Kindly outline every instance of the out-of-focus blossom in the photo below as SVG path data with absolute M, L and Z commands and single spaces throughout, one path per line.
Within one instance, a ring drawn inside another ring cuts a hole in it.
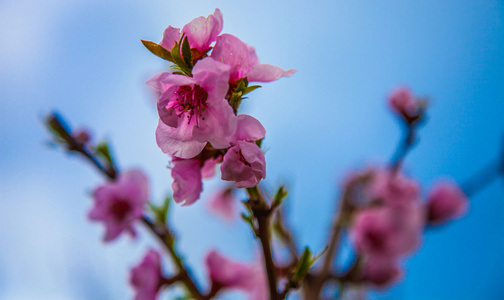
M 180 203 L 183 202 L 183 206 L 189 205 L 195 202 L 199 197 L 202 190 L 202 185 L 201 162 L 196 159 L 178 159 L 176 158 L 172 160 L 173 166 L 171 170 L 171 175 L 173 179 L 172 187 L 173 193 L 173 198 L 176 203 Z
M 236 217 L 237 209 L 236 205 L 238 200 L 235 198 L 234 191 L 234 187 L 228 187 L 219 190 L 214 194 L 209 203 L 211 211 L 225 219 L 232 220 Z
M 229 87 L 228 81 L 229 73 L 229 66 L 216 61 L 211 58 L 206 58 L 197 62 L 193 70 L 193 77 L 163 72 L 154 77 L 146 83 L 161 93 L 157 106 L 160 119 L 156 132 L 156 140 L 158 145 L 164 153 L 181 158 L 191 158 L 200 153 L 208 141 L 216 150 L 229 147 L 230 138 L 236 130 L 237 119 L 231 107 L 225 97 Z
M 183 33 L 187 38 L 191 49 L 197 50 L 200 56 L 207 52 L 210 48 L 211 43 L 215 41 L 218 35 L 222 31 L 223 25 L 223 19 L 222 14 L 217 7 L 213 13 L 206 18 L 201 16 L 194 19 L 184 26 L 181 33 L 179 28 L 175 28 L 171 26 L 168 26 L 163 33 L 163 39 L 159 44 L 168 50 L 172 49 L 176 41 L 178 43 Z
M 100 186 L 93 191 L 94 206 L 89 213 L 89 218 L 94 221 L 100 221 L 105 224 L 106 230 L 104 240 L 108 242 L 116 238 L 125 230 L 135 237 L 135 232 L 133 228 L 133 222 L 139 219 L 143 216 L 144 206 L 148 199 L 148 182 L 146 177 L 140 170 L 131 170 L 120 174 L 116 181 Z
M 141 263 L 132 269 L 130 275 L 130 283 L 133 287 L 135 291 L 135 300 L 155 300 L 159 289 L 162 277 L 161 268 L 161 259 L 159 253 L 153 250 L 149 250 L 143 259 Z
M 72 134 L 73 138 L 79 143 L 81 144 L 85 144 L 89 142 L 91 140 L 91 136 L 88 130 L 84 129 L 78 129 L 73 132 Z
M 397 260 L 392 259 L 386 259 L 379 257 L 369 257 L 365 263 L 362 274 L 362 279 L 371 283 L 378 287 L 383 288 L 387 287 L 396 282 L 402 277 L 402 272 L 398 264 Z
M 421 214 L 420 210 L 399 210 L 386 206 L 363 209 L 357 213 L 352 229 L 352 233 L 354 244 L 359 253 L 365 254 L 366 256 L 390 260 L 409 253 L 419 246 L 423 224 L 422 219 L 418 216 Z
M 427 220 L 431 223 L 435 224 L 439 224 L 459 217 L 466 213 L 468 205 L 467 197 L 458 185 L 447 182 L 443 182 L 435 186 L 429 193 L 426 205 Z
M 392 92 L 392 93 L 389 97 L 389 105 L 391 109 L 407 123 L 411 125 L 416 122 L 422 119 L 426 104 L 425 100 L 420 99 L 416 99 L 410 89 L 406 87 L 401 87 Z
M 220 156 L 216 158 L 210 158 L 206 160 L 205 161 L 202 168 L 201 169 L 202 177 L 203 179 L 207 179 L 211 178 L 215 176 L 216 172 L 215 170 L 218 163 L 222 162 L 222 156 Z
M 217 251 L 213 250 L 206 255 L 206 265 L 212 284 L 225 288 L 241 290 L 249 294 L 251 300 L 262 300 L 267 299 L 267 283 L 262 268 L 255 265 L 248 265 L 232 261 L 218 253 Z
M 253 47 L 249 46 L 233 35 L 227 34 L 223 34 L 217 37 L 216 42 L 211 54 L 211 57 L 230 66 L 231 68 L 229 80 L 232 83 L 246 76 L 249 82 L 255 81 L 258 82 L 270 82 L 278 79 L 282 77 L 288 77 L 297 71 L 293 69 L 286 71 L 279 67 L 267 64 L 259 64 L 259 60 Z
M 420 205 L 420 196 L 419 187 L 417 183 L 398 172 L 393 172 L 389 170 L 376 170 L 370 188 L 371 197 L 380 202 L 382 202 L 395 207 L 404 207 L 412 205 Z

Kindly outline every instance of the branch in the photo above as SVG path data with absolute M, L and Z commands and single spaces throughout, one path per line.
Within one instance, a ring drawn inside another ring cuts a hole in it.
M 270 300 L 277 300 L 281 299 L 277 289 L 277 269 L 274 263 L 271 250 L 271 233 L 270 224 L 272 211 L 258 187 L 248 188 L 247 191 L 249 195 L 248 203 L 253 215 L 257 221 L 257 227 L 256 234 L 261 243 L 265 267 L 266 269 L 270 294 Z

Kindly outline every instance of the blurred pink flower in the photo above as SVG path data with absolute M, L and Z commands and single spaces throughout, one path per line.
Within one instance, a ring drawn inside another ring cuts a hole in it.
M 130 275 L 130 283 L 133 287 L 135 291 L 135 300 L 155 300 L 159 289 L 162 277 L 161 270 L 161 259 L 159 253 L 153 250 L 149 250 L 143 259 L 141 263 L 132 269 Z
M 435 186 L 429 193 L 426 205 L 427 220 L 431 223 L 435 224 L 439 224 L 459 217 L 466 213 L 468 206 L 467 198 L 463 191 L 459 187 L 458 185 L 447 182 L 443 182 Z
M 267 299 L 267 284 L 262 267 L 259 267 L 253 264 L 248 265 L 232 261 L 223 256 L 213 249 L 206 255 L 206 265 L 212 284 L 220 286 L 224 288 L 235 289 L 241 290 L 249 294 L 251 300 L 263 300 Z M 260 263 L 259 266 L 263 266 Z
M 94 206 L 89 213 L 89 218 L 94 221 L 101 221 L 105 224 L 106 230 L 104 238 L 106 242 L 112 241 L 125 230 L 135 237 L 135 232 L 133 228 L 133 222 L 142 218 L 145 204 L 149 198 L 148 187 L 148 181 L 144 173 L 138 170 L 131 170 L 120 174 L 117 180 L 98 187 L 93 191 Z
M 297 71 L 293 69 L 286 71 L 279 67 L 267 64 L 259 64 L 259 60 L 253 47 L 249 46 L 233 35 L 227 34 L 223 34 L 217 37 L 216 42 L 211 54 L 211 57 L 230 66 L 231 68 L 229 80 L 232 83 L 246 76 L 249 82 L 268 82 L 276 80 L 282 77 L 288 77 Z
M 85 144 L 89 142 L 91 139 L 91 135 L 88 129 L 76 129 L 72 134 L 73 137 L 77 142 L 81 144 Z
M 238 200 L 234 197 L 234 187 L 228 187 L 219 190 L 214 194 L 209 203 L 211 211 L 223 218 L 229 220 L 233 220 L 237 215 L 237 209 L 236 205 Z
M 371 197 L 375 200 L 396 207 L 404 207 L 412 205 L 419 205 L 421 201 L 418 183 L 408 178 L 407 178 L 398 172 L 393 172 L 389 170 L 376 170 L 373 179 L 370 190 Z
M 214 13 L 205 18 L 201 16 L 192 20 L 182 28 L 182 32 L 188 39 L 189 44 L 192 49 L 198 50 L 200 55 L 206 53 L 210 48 L 210 44 L 216 40 L 218 34 L 222 31 L 223 25 L 223 19 L 222 14 L 217 7 L 214 12 Z M 163 34 L 163 38 L 160 45 L 169 50 L 171 50 L 175 44 L 175 42 L 179 42 L 181 35 L 180 29 L 168 25 Z
M 398 264 L 397 260 L 389 259 L 384 259 L 380 257 L 369 257 L 364 266 L 362 275 L 362 279 L 370 282 L 376 286 L 381 288 L 385 288 L 396 282 L 401 278 L 403 274 Z
M 175 158 L 172 160 L 173 166 L 171 170 L 171 175 L 173 179 L 172 187 L 173 193 L 173 198 L 176 203 L 180 203 L 183 202 L 183 206 L 189 205 L 195 202 L 199 197 L 202 190 L 202 186 L 201 161 L 194 159 L 179 159 Z
M 392 110 L 400 115 L 409 114 L 416 111 L 418 107 L 413 94 L 408 87 L 400 87 L 391 94 L 389 98 L 389 104 Z
M 353 238 L 354 244 L 358 252 L 370 257 L 380 258 L 390 260 L 395 259 L 402 255 L 408 254 L 418 247 L 420 241 L 423 225 L 422 218 L 418 216 L 421 214 L 421 210 L 399 210 L 386 206 L 369 208 L 358 211 L 355 217 L 354 223 L 351 230 Z
M 202 178 L 204 179 L 208 179 L 214 177 L 216 173 L 216 167 L 218 163 L 222 162 L 222 156 L 220 156 L 216 158 L 210 158 L 206 160 L 205 161 L 202 168 L 201 167 Z
M 237 119 L 231 107 L 225 97 L 229 87 L 228 81 L 229 73 L 229 67 L 210 58 L 206 58 L 197 62 L 193 70 L 193 77 L 189 77 L 165 72 L 156 75 L 146 83 L 161 93 L 157 106 L 160 119 L 156 132 L 156 140 L 158 145 L 164 153 L 181 158 L 191 158 L 200 153 L 208 141 L 216 149 L 228 148 L 231 135 L 235 132 Z

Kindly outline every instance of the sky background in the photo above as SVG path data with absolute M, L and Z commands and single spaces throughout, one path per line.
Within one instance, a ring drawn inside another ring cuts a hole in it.
M 255 47 L 261 62 L 299 70 L 293 77 L 266 84 L 251 94 L 241 110 L 259 119 L 266 129 L 267 186 L 274 187 L 284 182 L 290 186 L 288 219 L 298 236 L 300 247 L 307 245 L 317 252 L 324 248 L 341 180 L 352 170 L 385 163 L 393 152 L 402 131 L 386 106 L 387 95 L 396 87 L 407 84 L 418 96 L 429 96 L 432 105 L 427 125 L 420 132 L 420 143 L 406 160 L 405 171 L 421 182 L 423 194 L 440 178 L 452 177 L 460 183 L 496 158 L 501 148 L 504 129 L 504 2 L 487 0 L 407 1 L 195 1 L 1 0 L 0 5 L 0 146 L 0 300 L 46 299 L 132 299 L 132 292 L 127 283 L 129 269 L 140 261 L 146 249 L 159 246 L 140 228 L 140 239 L 133 241 L 125 236 L 110 245 L 102 244 L 103 227 L 85 219 L 91 204 L 90 191 L 104 180 L 93 168 L 79 158 L 47 146 L 49 136 L 41 124 L 42 117 L 51 110 L 59 110 L 74 127 L 90 128 L 95 139 L 109 139 L 121 169 L 141 168 L 149 174 L 152 198 L 159 200 L 170 190 L 171 180 L 167 158 L 155 145 L 154 134 L 157 123 L 154 94 L 143 83 L 168 66 L 141 46 L 140 39 L 160 41 L 165 26 L 180 27 L 199 15 L 207 16 L 218 6 L 224 15 L 224 30 Z M 426 234 L 421 249 L 404 262 L 406 277 L 388 292 L 372 293 L 374 299 L 504 299 L 504 187 L 500 179 L 471 199 L 468 216 Z M 179 246 L 201 282 L 206 283 L 206 273 L 202 265 L 205 254 L 213 248 L 238 261 L 255 262 L 257 250 L 248 227 L 241 222 L 227 223 L 208 213 L 208 198 L 220 185 L 219 179 L 204 183 L 203 198 L 191 207 L 174 207 L 170 219 L 180 240 Z M 237 293 L 221 299 L 241 299 Z

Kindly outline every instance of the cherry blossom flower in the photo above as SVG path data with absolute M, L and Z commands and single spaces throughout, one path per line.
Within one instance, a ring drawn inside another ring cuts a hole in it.
M 362 277 L 363 280 L 368 281 L 378 287 L 383 288 L 387 287 L 396 282 L 401 278 L 403 274 L 399 266 L 397 261 L 393 259 L 386 259 L 380 258 L 370 257 L 365 263 L 363 270 Z
M 89 213 L 89 218 L 94 221 L 100 221 L 104 223 L 106 228 L 104 239 L 107 242 L 111 241 L 118 237 L 124 231 L 128 231 L 132 236 L 136 236 L 133 227 L 133 222 L 142 218 L 144 209 L 144 205 L 148 199 L 148 182 L 146 177 L 140 170 L 132 170 L 120 174 L 118 179 L 114 182 L 104 184 L 93 190 L 94 206 Z
M 400 206 L 404 207 L 414 205 L 420 205 L 420 193 L 418 183 L 397 172 L 393 172 L 389 170 L 376 170 L 373 177 L 373 181 L 370 187 L 370 195 L 376 200 L 396 207 Z
M 352 229 L 352 234 L 355 247 L 359 252 L 371 257 L 386 259 L 393 259 L 411 252 L 419 245 L 423 224 L 418 216 L 419 210 L 415 211 L 411 210 L 400 211 L 386 206 L 363 209 L 357 213 Z
M 130 275 L 130 283 L 133 287 L 135 291 L 135 300 L 155 300 L 159 289 L 162 277 L 161 268 L 161 259 L 159 253 L 153 250 L 149 250 L 143 259 L 141 263 L 132 269 Z
M 194 19 L 184 26 L 181 33 L 179 28 L 175 28 L 171 26 L 168 26 L 163 33 L 163 38 L 159 45 L 163 46 L 166 49 L 171 50 L 175 44 L 176 41 L 178 43 L 183 33 L 187 37 L 191 49 L 199 51 L 198 55 L 201 56 L 210 50 L 210 44 L 215 41 L 218 35 L 222 31 L 223 25 L 223 19 L 222 14 L 217 7 L 214 12 L 214 13 L 205 18 L 201 16 Z
M 231 107 L 225 98 L 228 88 L 229 67 L 210 58 L 206 58 L 197 62 L 193 70 L 193 77 L 161 72 L 146 83 L 161 93 L 157 106 L 160 119 L 156 132 L 156 140 L 158 145 L 164 153 L 181 158 L 191 158 L 199 154 L 208 141 L 215 149 L 229 148 L 231 135 L 235 132 L 237 119 Z
M 440 224 L 450 220 L 455 219 L 463 215 L 467 211 L 468 205 L 467 197 L 459 187 L 458 185 L 447 182 L 442 182 L 435 186 L 429 193 L 426 205 L 427 214 L 427 218 L 430 223 L 436 224 Z
M 262 267 L 262 264 L 255 265 L 255 264 L 248 265 L 232 261 L 218 253 L 217 251 L 213 250 L 207 254 L 205 262 L 212 284 L 224 288 L 241 290 L 249 294 L 251 300 L 262 300 L 267 299 L 267 284 Z
M 218 61 L 226 64 L 231 67 L 229 80 L 232 84 L 239 79 L 246 77 L 249 82 L 255 81 L 258 82 L 270 82 L 278 79 L 282 77 L 288 77 L 297 71 L 293 69 L 286 71 L 279 67 L 267 64 L 260 64 L 254 48 L 249 46 L 233 35 L 227 34 L 223 34 L 217 37 L 216 42 L 211 54 L 211 57 Z
M 228 187 L 219 190 L 214 194 L 209 203 L 211 211 L 225 219 L 229 220 L 233 220 L 236 216 L 237 210 L 236 204 L 238 200 L 235 198 L 234 191 L 234 187 Z
M 239 115 L 237 129 L 231 140 L 232 147 L 226 153 L 223 158 L 223 162 L 221 165 L 221 175 L 222 180 L 233 181 L 237 188 L 247 188 L 255 186 L 266 177 L 266 164 L 264 154 L 260 148 L 255 143 L 256 140 L 260 140 L 265 136 L 265 132 L 264 128 L 259 121 L 252 117 L 247 115 Z
M 392 110 L 400 117 L 409 124 L 411 125 L 415 123 L 421 119 L 424 112 L 425 100 L 416 99 L 410 89 L 406 87 L 401 87 L 392 92 L 392 93 L 389 97 L 389 105 Z

